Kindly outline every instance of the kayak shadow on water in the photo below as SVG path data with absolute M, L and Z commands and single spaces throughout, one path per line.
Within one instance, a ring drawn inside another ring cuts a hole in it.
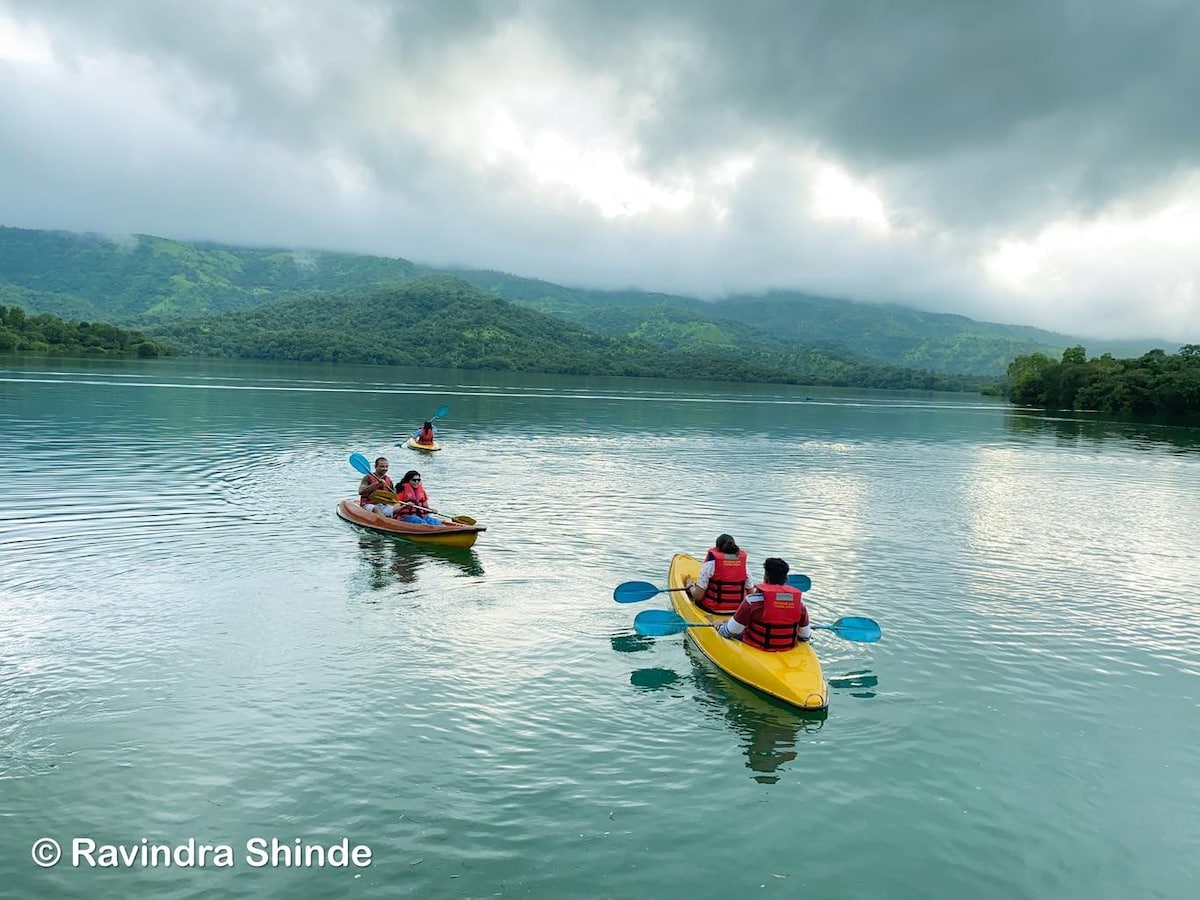
M 640 652 L 651 650 L 655 644 L 654 638 L 633 633 L 620 633 L 612 636 L 610 640 L 612 648 L 616 651 L 625 653 Z
M 748 767 L 754 773 L 753 780 L 765 784 L 778 783 L 780 768 L 798 758 L 797 746 L 801 733 L 812 734 L 820 730 L 827 718 L 827 710 L 803 711 L 777 701 L 736 681 L 717 669 L 688 642 L 684 648 L 693 664 L 694 682 L 698 689 L 695 698 L 709 716 L 722 718 L 742 740 Z
M 464 575 L 475 577 L 483 574 L 483 567 L 474 549 L 431 546 L 421 546 L 405 541 L 381 535 L 360 535 L 358 543 L 360 551 L 369 571 L 370 586 L 375 590 L 396 584 L 413 585 L 418 581 L 418 572 L 425 566 L 447 565 L 460 569 Z
M 874 689 L 878 686 L 878 677 L 867 670 L 852 671 L 843 676 L 829 678 L 828 683 L 831 689 L 844 690 L 850 691 L 850 696 L 858 698 L 873 698 L 877 695 Z
M 708 716 L 724 720 L 742 740 L 748 767 L 754 773 L 753 780 L 766 784 L 778 783 L 780 767 L 798 758 L 797 744 L 801 733 L 811 734 L 821 729 L 827 717 L 827 710 L 802 711 L 778 702 L 743 685 L 716 669 L 701 653 L 685 641 L 684 648 L 692 663 L 692 677 L 688 679 L 669 668 L 651 667 L 634 670 L 630 675 L 630 685 L 641 691 L 654 691 L 679 687 L 689 679 L 697 687 L 693 695 Z M 653 639 L 634 635 L 617 635 L 612 638 L 613 648 L 619 652 L 634 652 L 647 649 L 653 645 Z

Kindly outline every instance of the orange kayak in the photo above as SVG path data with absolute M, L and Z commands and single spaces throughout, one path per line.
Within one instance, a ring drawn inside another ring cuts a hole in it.
M 338 516 L 348 522 L 379 533 L 397 536 L 414 542 L 464 548 L 472 546 L 481 532 L 486 531 L 486 527 L 479 525 L 466 525 L 450 522 L 439 525 L 408 523 L 385 517 L 376 512 L 365 510 L 356 499 L 347 499 L 339 502 L 337 509 Z

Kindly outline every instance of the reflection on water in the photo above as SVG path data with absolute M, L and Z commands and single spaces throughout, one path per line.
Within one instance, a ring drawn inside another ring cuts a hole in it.
M 796 745 L 801 732 L 814 733 L 822 728 L 827 716 L 827 710 L 803 712 L 774 700 L 745 686 L 722 673 L 688 641 L 683 645 L 693 664 L 693 681 L 698 689 L 695 697 L 709 716 L 721 718 L 742 738 L 748 768 L 755 773 L 753 780 L 769 785 L 778 782 L 781 767 L 797 758 Z
M 422 566 L 448 564 L 461 570 L 463 575 L 475 577 L 483 574 L 483 567 L 474 549 L 418 545 L 398 538 L 374 534 L 361 534 L 358 539 L 359 551 L 368 571 L 368 583 L 372 589 L 382 589 L 396 584 L 415 585 Z
M 1052 436 L 1058 440 L 1072 443 L 1085 439 L 1096 442 L 1111 441 L 1147 441 L 1159 444 L 1165 443 L 1186 451 L 1200 450 L 1200 428 L 1102 417 L 1098 414 L 1072 413 L 1061 415 L 1023 410 L 1006 416 L 1005 421 L 1009 429 L 1016 434 L 1026 435 L 1033 434 Z
M 613 635 L 610 640 L 613 649 L 617 652 L 627 653 L 648 651 L 654 647 L 654 638 L 632 633 L 622 633 Z
M 692 663 L 691 683 L 698 687 L 694 695 L 708 717 L 724 720 L 742 740 L 748 767 L 754 773 L 753 780 L 765 784 L 778 783 L 780 767 L 797 758 L 796 745 L 801 732 L 814 733 L 821 729 L 827 717 L 827 710 L 802 711 L 781 703 L 745 686 L 721 672 L 688 641 L 683 645 Z M 685 679 L 674 670 L 660 667 L 648 667 L 630 672 L 630 684 L 639 691 L 653 691 L 677 686 Z M 611 640 L 617 652 L 629 652 L 629 641 L 637 640 L 636 650 L 648 649 L 654 643 L 652 638 L 616 635 Z
M 656 667 L 636 670 L 630 674 L 630 683 L 635 687 L 642 690 L 656 690 L 676 684 L 680 681 L 681 676 L 673 670 Z
M 831 689 L 838 690 L 848 690 L 852 692 L 848 696 L 860 698 L 872 698 L 877 695 L 873 689 L 878 686 L 878 677 L 866 670 L 852 671 L 841 677 L 832 677 L 827 680 Z

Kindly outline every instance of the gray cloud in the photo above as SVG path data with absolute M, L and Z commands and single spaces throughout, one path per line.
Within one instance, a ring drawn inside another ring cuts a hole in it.
M 704 296 L 774 287 L 888 301 L 1087 334 L 1200 340 L 1200 257 L 1162 222 L 1200 225 L 1198 120 L 1200 8 L 1184 0 L 1131 4 L 1068 0 L 987 5 L 945 0 L 908 2 L 678 1 L 409 3 L 362 0 L 206 4 L 0 0 L 0 223 L 381 253 L 429 262 L 494 267 L 573 284 L 683 291 Z M 521 162 L 554 129 L 575 137 L 576 169 L 592 172 L 614 203 L 638 196 L 629 179 L 643 179 L 665 191 L 696 188 L 698 205 L 682 213 L 667 202 L 618 216 L 596 195 Z M 829 163 L 878 194 L 891 229 L 883 234 L 854 219 L 820 217 L 809 209 L 815 179 Z M 1018 242 L 1034 274 L 1008 283 L 989 276 L 986 263 L 1005 240 Z M 497 96 L 514 105 L 512 145 L 488 144 Z M 736 184 L 713 186 L 712 168 L 743 157 L 757 160 Z M 604 183 L 605 149 L 623 153 L 627 172 Z M 1134 222 L 1117 244 L 1107 230 L 1114 222 Z M 46 40 L 49 56 L 15 45 Z

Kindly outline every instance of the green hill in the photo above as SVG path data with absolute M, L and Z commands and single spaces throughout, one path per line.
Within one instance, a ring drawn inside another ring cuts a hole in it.
M 632 338 L 611 338 L 499 299 L 459 279 L 446 275 L 426 277 L 398 285 L 333 295 L 323 294 L 273 301 L 254 310 L 159 324 L 150 333 L 182 353 L 199 355 L 560 373 L 689 378 L 693 379 L 957 390 L 982 388 L 982 380 L 908 371 L 810 351 L 747 353 L 743 347 L 731 346 L 724 352 L 665 350 L 655 343 Z
M 609 336 L 639 336 L 658 341 L 664 346 L 705 346 L 726 343 L 733 334 L 779 345 L 813 347 L 841 356 L 871 359 L 891 365 L 951 373 L 1000 376 L 1014 357 L 1035 353 L 1057 356 L 1068 347 L 1085 344 L 1095 353 L 1123 357 L 1138 356 L 1155 347 L 1174 346 L 1152 341 L 1089 341 L 1032 327 L 979 322 L 960 315 L 925 312 L 892 304 L 857 303 L 790 292 L 772 292 L 762 296 L 736 296 L 710 302 L 664 294 L 577 289 L 490 271 L 454 270 L 454 274 L 505 299 L 578 324 L 585 324 Z
M 145 235 L 117 239 L 104 236 L 0 227 L 0 303 L 6 298 L 5 291 L 23 291 L 26 308 L 61 316 L 100 319 L 118 324 L 135 324 L 251 309 L 280 296 L 322 290 L 327 291 L 410 280 L 418 269 L 406 260 L 347 254 L 242 248 L 182 242 Z M 7 302 L 21 302 L 17 296 L 7 295 Z
M 1154 342 L 1091 342 L 1034 328 L 983 323 L 955 315 L 927 313 L 895 305 L 857 303 L 793 293 L 730 297 L 713 303 L 662 293 L 585 290 L 490 271 L 429 269 L 404 260 L 352 254 L 243 248 L 183 242 L 139 234 L 124 238 L 0 227 L 0 303 L 70 319 L 104 322 L 164 335 L 173 331 L 193 353 L 214 345 L 200 340 L 199 326 L 169 327 L 174 323 L 253 310 L 280 299 L 305 298 L 306 303 L 335 303 L 312 299 L 317 292 L 332 295 L 407 284 L 420 277 L 448 273 L 511 305 L 545 315 L 608 339 L 629 341 L 622 352 L 632 347 L 746 362 L 811 383 L 921 382 L 921 377 L 897 379 L 896 368 L 1001 378 L 1012 358 L 1037 353 L 1055 357 L 1068 347 L 1084 344 L 1094 354 L 1135 357 L 1155 347 Z M 246 320 L 263 346 L 279 352 L 281 338 Z M 358 355 L 365 351 L 351 343 L 336 352 Z M 244 341 L 221 345 L 229 352 Z M 303 333 L 315 336 L 315 322 Z M 338 324 L 329 335 L 343 335 Z M 262 323 L 278 321 L 269 313 Z M 213 324 L 214 334 L 227 326 Z

